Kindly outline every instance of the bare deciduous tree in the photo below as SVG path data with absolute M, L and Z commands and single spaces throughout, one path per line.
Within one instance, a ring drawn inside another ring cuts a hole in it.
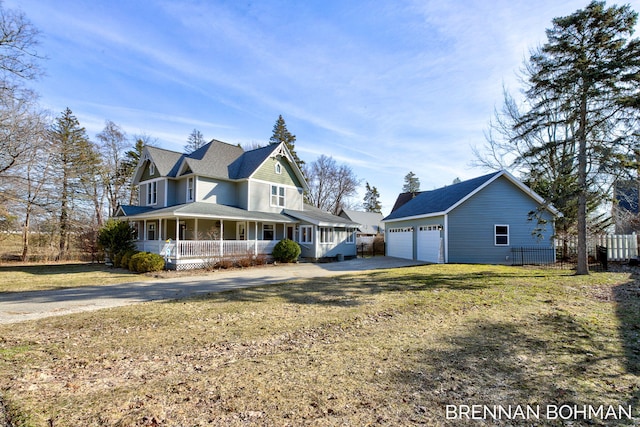
M 341 208 L 348 207 L 349 198 L 355 195 L 359 185 L 359 181 L 349 166 L 345 165 L 338 165 L 333 158 L 321 155 L 317 160 L 306 167 L 304 172 L 307 178 L 309 190 L 306 196 L 309 203 L 318 208 L 337 215 Z

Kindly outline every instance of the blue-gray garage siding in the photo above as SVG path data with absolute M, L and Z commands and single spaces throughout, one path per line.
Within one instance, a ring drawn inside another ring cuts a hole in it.
M 529 196 L 504 177 L 500 177 L 495 181 L 460 205 L 449 214 L 448 223 L 448 238 L 449 254 L 448 263 L 472 263 L 511 264 L 511 249 L 519 247 L 530 247 L 534 246 L 550 248 L 553 244 L 552 240 L 553 230 L 551 214 L 545 211 L 546 218 L 549 222 L 542 234 L 542 240 L 532 234 L 537 225 L 537 221 L 529 219 L 528 213 L 537 209 L 539 205 Z M 496 246 L 494 242 L 494 225 L 509 225 L 509 246 Z

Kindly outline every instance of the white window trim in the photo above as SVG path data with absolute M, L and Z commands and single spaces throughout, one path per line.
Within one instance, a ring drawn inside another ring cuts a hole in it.
M 274 223 L 263 223 L 262 226 L 262 240 L 266 240 L 264 236 L 265 232 L 265 227 L 270 226 L 268 227 L 272 227 L 273 233 L 273 238 L 269 240 L 276 240 L 276 228 Z
M 188 177 L 186 183 L 186 201 L 189 202 L 193 202 L 195 198 L 195 181 L 194 177 Z
M 159 181 L 149 181 L 148 183 L 147 181 L 146 204 L 148 206 L 153 206 L 157 205 L 157 182 Z
M 270 207 L 286 207 L 286 187 L 274 184 L 271 184 L 270 189 Z M 276 189 L 276 194 L 272 194 L 275 187 Z M 276 199 L 276 203 L 274 203 L 274 196 Z
M 355 244 L 356 240 L 356 230 L 354 229 L 347 229 L 347 236 L 345 240 L 345 243 L 350 244 Z
M 332 227 L 319 227 L 319 243 L 324 244 L 333 244 L 335 241 L 335 229 Z M 330 240 L 325 240 L 326 237 L 330 237 Z M 325 235 L 326 232 L 329 235 Z
M 508 224 L 495 224 L 494 227 L 494 245 L 497 246 L 509 246 L 510 244 L 510 229 Z M 500 237 L 505 237 L 506 235 L 507 242 L 505 243 L 497 243 L 497 239 L 500 235 Z M 497 228 L 500 227 L 506 227 L 506 234 L 500 233 L 499 235 L 497 232 Z
M 299 228 L 299 237 L 298 239 L 299 243 L 308 244 L 312 244 L 313 242 L 313 226 L 309 225 L 301 225 Z M 303 240 L 303 234 L 302 230 L 304 229 L 308 229 L 308 240 Z
M 155 164 L 152 162 L 150 162 L 149 167 L 149 172 L 150 176 L 153 176 L 155 173 Z
M 281 166 L 280 162 L 276 162 L 275 165 L 275 173 L 279 175 L 283 174 L 282 173 L 282 164 Z

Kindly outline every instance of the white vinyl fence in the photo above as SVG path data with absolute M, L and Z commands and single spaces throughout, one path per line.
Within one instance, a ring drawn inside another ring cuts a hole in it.
M 638 257 L 638 242 L 636 233 L 629 235 L 601 235 L 596 237 L 597 241 L 597 245 L 607 247 L 607 258 L 611 261 L 624 261 Z

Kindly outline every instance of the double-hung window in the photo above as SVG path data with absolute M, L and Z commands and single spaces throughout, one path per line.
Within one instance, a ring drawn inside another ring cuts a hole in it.
M 313 226 L 303 225 L 301 225 L 299 231 L 299 243 L 304 243 L 306 244 L 313 243 Z
M 284 207 L 285 205 L 285 188 L 280 186 L 275 185 L 271 185 L 271 206 Z
M 187 202 L 190 202 L 194 200 L 194 179 L 193 177 L 189 177 L 188 179 L 187 177 L 187 194 L 186 199 L 187 197 Z
M 320 227 L 319 231 L 320 237 L 320 243 L 333 243 L 334 241 L 334 229 L 331 227 Z
M 497 246 L 509 246 L 509 225 L 494 225 L 494 244 Z
M 347 235 L 345 242 L 349 244 L 351 244 L 355 243 L 355 230 L 351 229 L 346 229 Z
M 152 181 L 147 184 L 147 205 L 153 205 L 157 204 L 157 181 Z

